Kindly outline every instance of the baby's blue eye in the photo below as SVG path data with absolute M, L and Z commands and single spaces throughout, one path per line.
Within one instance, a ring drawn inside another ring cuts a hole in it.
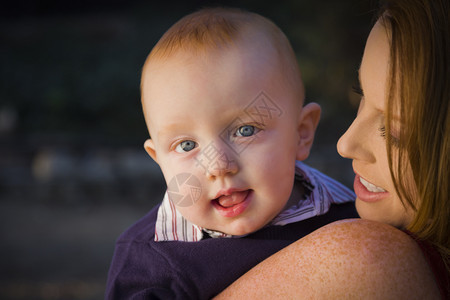
M 251 125 L 246 125 L 239 127 L 236 133 L 237 136 L 246 137 L 252 136 L 253 135 L 255 131 L 255 127 Z
M 181 153 L 188 152 L 194 149 L 196 145 L 196 144 L 194 141 L 190 140 L 185 140 L 178 144 L 175 149 L 176 152 Z

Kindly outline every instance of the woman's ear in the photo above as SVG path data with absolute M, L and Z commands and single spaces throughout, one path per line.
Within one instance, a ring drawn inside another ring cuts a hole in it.
M 157 158 L 156 149 L 155 151 L 155 146 L 152 139 L 147 139 L 144 143 L 144 147 L 146 151 L 155 162 L 158 163 Z
M 319 121 L 320 120 L 321 110 L 320 106 L 316 103 L 309 103 L 303 107 L 300 113 L 299 121 L 297 129 L 299 139 L 297 149 L 297 155 L 296 159 L 301 161 L 306 159 L 309 155 L 314 139 L 315 132 Z

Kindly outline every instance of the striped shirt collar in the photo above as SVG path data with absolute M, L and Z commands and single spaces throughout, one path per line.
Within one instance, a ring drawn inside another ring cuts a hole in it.
M 278 215 L 266 226 L 275 225 L 280 226 L 300 221 L 320 215 L 325 214 L 329 209 L 332 203 L 342 203 L 354 201 L 355 197 L 354 193 L 340 183 L 318 171 L 297 160 L 296 165 L 296 175 L 295 179 L 303 185 L 305 192 L 304 197 L 299 199 L 297 203 L 284 210 Z M 223 233 L 202 228 L 192 223 L 183 217 L 178 211 L 166 192 L 158 211 L 155 229 L 155 241 L 182 241 L 193 242 L 200 241 L 206 234 L 213 238 L 230 237 L 242 237 L 240 236 L 234 236 Z

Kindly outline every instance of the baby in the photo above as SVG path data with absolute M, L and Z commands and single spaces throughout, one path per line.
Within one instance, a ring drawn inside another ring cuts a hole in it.
M 162 202 L 123 234 L 118 240 L 108 279 L 106 299 L 153 298 L 180 298 L 207 299 L 214 296 L 255 265 L 277 251 L 325 224 L 339 219 L 357 217 L 354 207 L 354 194 L 337 182 L 300 162 L 308 157 L 320 115 L 320 107 L 313 102 L 303 106 L 304 90 L 295 55 L 288 40 L 278 27 L 262 16 L 236 9 L 216 8 L 202 10 L 182 18 L 167 31 L 150 53 L 143 68 L 141 86 L 143 110 L 150 135 L 144 146 L 147 152 L 160 166 L 167 184 L 167 192 Z

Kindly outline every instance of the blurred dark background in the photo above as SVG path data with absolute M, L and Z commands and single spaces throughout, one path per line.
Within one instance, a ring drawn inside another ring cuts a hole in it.
M 296 51 L 305 82 L 307 99 L 321 104 L 323 112 L 312 153 L 307 162 L 349 186 L 353 185 L 350 161 L 338 157 L 335 144 L 355 115 L 358 100 L 352 93 L 366 38 L 371 28 L 373 1 L 363 0 L 219 1 L 175 1 L 157 2 L 138 0 L 103 0 L 55 1 L 18 0 L 3 3 L 0 12 L 0 299 L 102 299 L 108 269 L 117 236 L 160 201 L 165 187 L 160 169 L 146 154 L 142 146 L 148 135 L 140 107 L 139 84 L 141 67 L 148 53 L 162 34 L 179 18 L 201 7 L 218 5 L 237 6 L 259 13 L 273 20 L 286 33 Z

